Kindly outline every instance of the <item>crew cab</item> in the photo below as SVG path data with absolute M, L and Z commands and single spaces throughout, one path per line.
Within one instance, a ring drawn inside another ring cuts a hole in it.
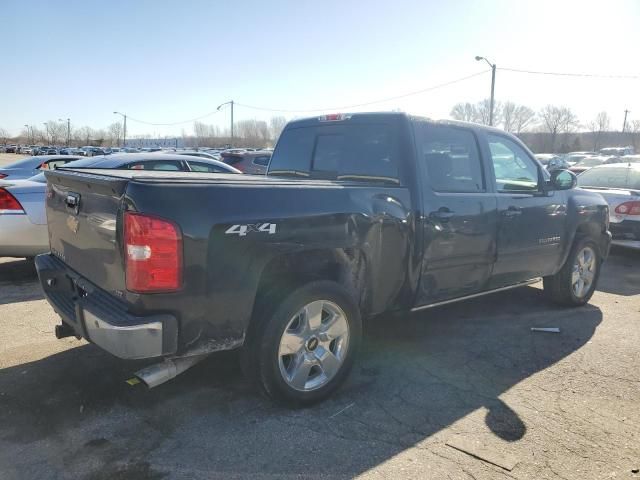
M 69 170 L 62 168 L 48 172 L 47 210 L 51 253 L 36 257 L 36 264 L 45 296 L 63 319 L 56 336 L 80 336 L 121 358 L 157 358 L 162 361 L 136 373 L 151 387 L 164 382 L 212 352 L 240 348 L 243 371 L 270 396 L 287 403 L 306 404 L 326 398 L 342 383 L 353 363 L 360 340 L 363 320 L 382 313 L 415 311 L 525 285 L 544 279 L 544 291 L 557 303 L 573 307 L 587 303 L 594 292 L 603 260 L 607 257 L 611 240 L 607 204 L 599 194 L 575 188 L 576 176 L 565 170 L 547 171 L 519 139 L 500 130 L 468 123 L 429 120 L 398 113 L 361 113 L 295 120 L 286 126 L 273 153 L 266 176 L 141 171 Z

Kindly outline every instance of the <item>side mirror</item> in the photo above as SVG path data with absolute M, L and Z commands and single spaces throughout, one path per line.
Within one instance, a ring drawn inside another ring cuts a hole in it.
M 555 170 L 551 172 L 551 178 L 549 183 L 553 190 L 567 190 L 575 188 L 577 184 L 577 176 L 572 172 L 568 170 Z

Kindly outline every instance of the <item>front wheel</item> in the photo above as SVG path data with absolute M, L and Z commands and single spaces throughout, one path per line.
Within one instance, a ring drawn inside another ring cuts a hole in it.
M 361 321 L 357 304 L 341 285 L 328 281 L 318 281 L 307 284 L 290 293 L 260 319 L 254 339 L 245 346 L 245 371 L 254 378 L 268 395 L 278 401 L 294 405 L 307 405 L 323 400 L 342 384 L 351 369 L 361 338 Z
M 575 243 L 563 267 L 556 275 L 544 277 L 544 290 L 554 302 L 567 306 L 580 306 L 586 304 L 592 296 L 596 288 L 602 262 L 598 246 L 590 238 L 582 238 Z

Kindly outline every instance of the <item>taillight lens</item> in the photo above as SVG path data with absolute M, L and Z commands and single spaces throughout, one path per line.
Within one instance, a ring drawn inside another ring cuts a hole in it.
M 23 214 L 25 213 L 23 208 L 19 202 L 10 192 L 5 189 L 0 188 L 0 214 Z
M 8 176 L 5 174 L 0 174 L 0 179 L 6 178 Z
M 179 290 L 182 284 L 182 237 L 179 227 L 170 221 L 155 217 L 133 212 L 124 212 L 124 244 L 126 260 L 126 284 L 127 290 L 136 293 L 167 292 Z
M 630 202 L 625 202 L 619 205 L 615 209 L 616 214 L 628 215 L 640 215 L 640 201 L 628 201 Z

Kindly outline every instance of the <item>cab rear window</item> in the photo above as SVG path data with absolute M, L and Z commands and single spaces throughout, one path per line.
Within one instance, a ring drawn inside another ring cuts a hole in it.
M 282 135 L 271 159 L 268 175 L 277 176 L 291 176 L 335 180 L 391 183 L 398 184 L 398 148 L 393 126 L 385 124 L 341 124 L 294 128 L 287 129 Z

